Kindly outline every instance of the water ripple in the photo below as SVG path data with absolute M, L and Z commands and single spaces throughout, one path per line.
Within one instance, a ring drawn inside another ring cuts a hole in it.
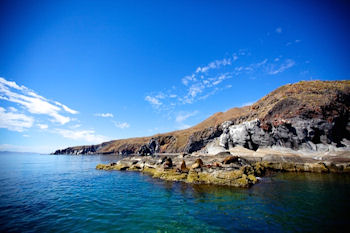
M 151 178 L 147 175 L 131 172 L 107 172 L 94 169 L 97 163 L 115 161 L 119 159 L 111 156 L 56 156 L 29 154 L 2 154 L 0 158 L 0 231 L 5 232 L 112 232 L 230 232 L 244 231 L 275 232 L 316 231 L 320 232 L 333 231 L 336 227 L 347 224 L 348 216 L 350 188 L 350 176 L 335 175 L 295 174 L 281 174 L 263 179 L 261 183 L 249 189 L 241 189 L 226 187 L 167 182 Z

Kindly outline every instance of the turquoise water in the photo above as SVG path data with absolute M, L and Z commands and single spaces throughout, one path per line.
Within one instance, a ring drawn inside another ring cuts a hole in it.
M 174 232 L 295 232 L 299 231 L 316 232 L 334 232 L 348 226 L 350 205 L 350 176 L 345 175 L 289 174 L 279 174 L 266 178 L 260 183 L 249 189 L 186 184 L 161 181 L 139 173 L 95 170 L 96 163 L 115 161 L 114 156 L 79 156 L 2 153 L 0 159 L 0 232 Z

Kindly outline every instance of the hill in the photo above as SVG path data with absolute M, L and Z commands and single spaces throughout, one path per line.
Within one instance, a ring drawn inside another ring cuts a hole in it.
M 53 154 L 140 154 L 192 152 L 202 150 L 210 143 L 217 141 L 217 145 L 226 149 L 236 145 L 241 145 L 250 149 L 256 149 L 261 146 L 267 147 L 272 146 L 280 146 L 294 149 L 307 148 L 317 150 L 321 145 L 328 146 L 342 147 L 346 146 L 350 137 L 349 113 L 350 95 L 350 81 L 303 81 L 293 84 L 287 84 L 273 91 L 252 105 L 240 108 L 232 108 L 225 112 L 217 112 L 202 122 L 188 129 L 145 137 L 115 140 L 96 145 L 70 147 L 62 150 L 58 150 Z

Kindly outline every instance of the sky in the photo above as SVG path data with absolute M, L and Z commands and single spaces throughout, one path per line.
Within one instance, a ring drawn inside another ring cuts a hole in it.
M 304 80 L 349 80 L 350 28 L 349 12 L 350 4 L 345 1 L 203 1 L 57 1 L 1 0 L 0 8 L 0 150 L 48 153 L 68 146 L 94 144 L 110 140 L 151 135 L 191 127 L 217 112 L 252 104 L 279 86 Z

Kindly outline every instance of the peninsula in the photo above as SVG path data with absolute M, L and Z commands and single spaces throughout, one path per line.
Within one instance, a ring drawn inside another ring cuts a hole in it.
M 270 93 L 252 105 L 217 113 L 197 125 L 187 129 L 146 137 L 116 140 L 95 145 L 71 147 L 56 151 L 52 154 L 69 154 L 73 155 L 96 154 L 112 154 L 126 156 L 115 163 L 97 165 L 96 169 L 138 171 L 151 174 L 154 178 L 192 183 L 201 183 L 247 187 L 258 182 L 259 177 L 270 171 L 307 172 L 350 172 L 350 117 L 349 113 L 350 101 L 350 81 L 303 81 L 293 84 L 287 84 Z

